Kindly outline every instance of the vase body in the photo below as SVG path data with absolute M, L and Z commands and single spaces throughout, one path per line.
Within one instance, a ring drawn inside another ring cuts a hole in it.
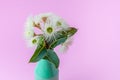
M 37 64 L 34 71 L 35 79 L 36 80 L 59 80 L 59 73 L 58 69 L 56 69 L 55 65 L 47 60 L 43 59 L 38 62 L 37 63 Z

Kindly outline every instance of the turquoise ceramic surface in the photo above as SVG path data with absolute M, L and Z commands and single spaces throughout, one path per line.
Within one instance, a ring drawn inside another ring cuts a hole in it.
M 38 62 L 37 63 L 34 74 L 35 74 L 35 80 L 58 80 L 58 69 L 55 68 L 54 64 L 46 60 L 43 59 Z

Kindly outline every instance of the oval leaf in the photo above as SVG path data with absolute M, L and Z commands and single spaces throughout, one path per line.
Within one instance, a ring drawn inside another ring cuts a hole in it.
M 44 39 L 43 37 L 40 37 L 40 41 L 39 44 L 36 49 L 34 53 L 29 62 L 36 62 L 43 58 L 45 55 L 47 51 L 46 52 Z
M 57 69 L 59 66 L 59 64 L 60 62 L 58 57 L 54 51 L 50 49 L 47 50 L 47 54 L 46 57 L 48 57 L 44 59 L 46 59 L 54 64 Z
M 68 28 L 68 30 L 66 30 L 68 36 L 73 36 L 77 31 L 77 29 L 73 27 L 69 27 L 71 28 Z
M 52 49 L 59 45 L 60 44 L 64 43 L 66 41 L 67 37 L 62 37 L 64 38 L 57 39 L 50 44 L 49 48 Z

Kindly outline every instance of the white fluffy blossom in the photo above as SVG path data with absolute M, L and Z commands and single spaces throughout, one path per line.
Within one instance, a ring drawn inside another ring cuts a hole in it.
M 66 24 L 65 21 L 58 16 L 57 16 L 53 14 L 51 14 L 51 16 L 50 14 L 48 18 L 47 16 L 47 19 L 43 27 L 41 27 L 43 33 L 46 39 L 46 40 L 50 41 L 56 39 L 56 38 L 58 35 L 58 33 L 57 32 L 61 30 L 63 30 L 67 28 L 68 28 L 67 22 Z
M 74 38 L 70 37 L 62 44 L 61 45 L 60 52 L 64 52 L 68 50 L 70 44 L 71 46 L 73 39 Z
M 65 20 L 60 17 L 55 15 L 54 15 L 52 16 L 51 17 L 52 21 L 53 20 L 55 26 L 58 26 L 56 27 L 66 29 L 70 26 L 64 21 Z
M 39 42 L 39 38 L 41 37 L 38 36 L 34 36 L 36 37 L 31 38 L 28 43 L 29 48 L 30 47 L 37 46 Z
M 34 24 L 37 24 L 35 25 L 40 24 L 41 18 L 39 15 L 37 15 L 33 17 Z
M 59 34 L 56 32 L 63 30 L 64 30 L 70 26 L 60 17 L 55 15 L 56 14 L 48 13 L 44 13 L 46 14 L 41 14 L 34 16 L 32 16 L 28 17 L 28 18 L 25 25 L 25 35 L 26 39 L 31 40 L 35 39 L 36 41 L 35 35 L 36 37 L 36 33 L 34 31 L 34 27 L 36 27 L 40 30 L 40 34 L 41 32 L 44 36 L 46 41 L 48 42 L 56 39 L 56 38 Z
M 29 17 L 28 18 L 25 24 L 25 30 L 24 34 L 26 39 L 29 39 L 33 37 L 34 35 L 34 30 L 33 17 L 31 16 Z
M 52 21 L 47 21 L 45 25 L 44 24 L 44 28 L 42 28 L 43 34 L 48 42 L 49 41 L 56 39 L 54 38 L 56 38 L 58 29 L 56 25 L 55 27 Z

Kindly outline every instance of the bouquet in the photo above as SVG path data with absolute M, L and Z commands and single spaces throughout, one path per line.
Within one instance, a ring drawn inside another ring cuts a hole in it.
M 48 60 L 50 62 L 54 64 L 57 69 L 59 67 L 59 63 L 60 63 L 59 59 L 55 51 L 54 50 L 55 47 L 59 45 L 61 45 L 62 50 L 66 50 L 71 43 L 71 38 L 77 31 L 77 29 L 73 27 L 69 27 L 71 26 L 69 25 L 60 17 L 52 13 L 42 13 L 44 14 L 35 15 L 37 16 L 32 16 L 28 17 L 28 18 L 25 25 L 25 37 L 27 41 L 30 46 L 35 46 L 36 49 L 35 49 L 34 53 L 30 59 L 29 61 L 30 63 L 34 63 L 40 61 L 42 59 Z M 38 29 L 37 31 L 36 33 L 36 29 Z

